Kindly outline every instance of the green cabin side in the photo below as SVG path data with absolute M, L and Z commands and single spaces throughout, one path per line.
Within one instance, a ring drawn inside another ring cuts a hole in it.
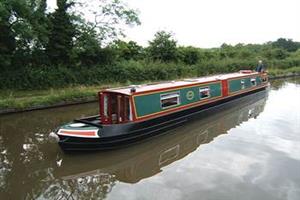
M 205 84 L 201 84 L 194 86 L 180 88 L 176 89 L 168 90 L 147 94 L 137 95 L 133 97 L 135 106 L 136 114 L 136 118 L 144 117 L 149 115 L 158 114 L 165 111 L 195 103 L 211 99 L 222 96 L 222 86 L 221 81 L 217 81 L 219 82 L 214 82 Z M 175 100 L 177 97 L 179 103 L 172 105 L 164 107 L 164 98 L 169 96 Z M 209 95 L 202 95 L 207 94 Z
M 229 95 L 231 93 L 237 93 L 242 91 L 245 90 L 252 88 L 256 86 L 260 86 L 262 83 L 261 77 L 259 76 L 254 76 L 252 77 L 245 77 L 234 79 L 232 79 L 228 80 L 229 91 Z M 255 79 L 255 83 L 254 81 Z

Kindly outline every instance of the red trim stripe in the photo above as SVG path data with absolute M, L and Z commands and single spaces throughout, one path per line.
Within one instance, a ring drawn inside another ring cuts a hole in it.
M 67 134 L 73 135 L 84 136 L 96 136 L 96 131 L 79 131 L 81 132 L 77 131 L 76 132 L 74 131 L 69 131 L 63 130 L 58 133 Z

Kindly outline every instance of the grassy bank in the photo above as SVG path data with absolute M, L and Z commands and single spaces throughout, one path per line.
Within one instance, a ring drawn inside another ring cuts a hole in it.
M 84 102 L 98 99 L 97 98 L 97 92 L 102 88 L 108 87 L 108 85 L 103 85 L 99 86 L 77 86 L 65 88 L 29 91 L 5 90 L 0 91 L 0 112 L 7 112 L 19 110 L 31 109 L 56 105 L 61 105 L 78 102 Z M 112 85 L 117 86 L 118 84 Z
M 95 100 L 97 99 L 97 93 L 101 88 L 115 87 L 126 84 L 115 83 L 113 84 L 104 85 L 84 86 L 76 86 L 57 89 L 35 90 L 24 91 L 14 90 L 0 90 L 0 113 L 30 109 L 56 105 L 61 105 L 78 102 L 83 102 Z M 281 77 L 295 75 L 300 75 L 300 67 L 292 67 L 294 68 L 282 69 L 270 69 L 269 72 L 270 78 Z M 135 82 L 134 84 L 142 83 L 140 82 Z
M 272 69 L 268 70 L 269 77 L 272 78 L 283 77 L 287 76 L 300 75 L 300 67 L 290 67 L 292 68 L 284 69 Z

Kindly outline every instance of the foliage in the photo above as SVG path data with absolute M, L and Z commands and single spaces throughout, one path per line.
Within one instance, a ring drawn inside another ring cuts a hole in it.
M 90 1 L 72 0 L 57 0 L 57 4 L 58 8 L 52 13 L 46 10 L 47 6 L 47 0 L 2 0 L 0 3 L 0 26 L 1 30 L 0 35 L 0 69 L 13 68 L 20 68 L 30 66 L 49 66 L 65 64 L 65 65 L 82 64 L 91 64 L 108 63 L 100 60 L 96 59 L 98 54 L 102 54 L 107 50 L 100 47 L 109 42 L 112 39 L 123 34 L 123 29 L 124 25 L 133 25 L 140 24 L 136 11 L 130 8 L 120 0 L 115 0 L 111 1 L 107 0 L 94 1 L 94 3 Z M 82 12 L 86 8 L 87 14 L 94 15 L 96 21 L 86 21 Z M 87 55 L 92 58 L 92 62 L 85 62 L 82 58 Z
M 153 41 L 150 41 L 149 44 L 148 50 L 150 58 L 151 58 L 154 60 L 158 60 L 164 62 L 176 61 L 178 56 L 177 48 L 177 42 L 172 38 L 172 34 L 164 31 L 160 31 L 155 34 Z
M 189 46 L 190 47 L 179 47 L 178 50 L 180 55 L 180 59 L 186 64 L 189 65 L 193 65 L 199 62 L 201 57 L 202 58 L 204 57 L 202 56 L 201 55 L 201 50 L 197 48 Z
M 127 42 L 120 40 L 116 40 L 111 46 L 115 51 L 120 59 L 129 60 L 131 59 L 136 60 L 142 59 L 143 57 L 144 52 L 143 47 L 139 46 L 136 42 L 132 41 Z
M 298 42 L 294 42 L 290 39 L 280 38 L 278 40 L 272 43 L 272 44 L 274 47 L 283 49 L 289 52 L 293 52 L 300 48 L 300 43 Z
M 300 75 L 300 67 L 290 67 L 292 68 L 282 69 L 272 69 L 268 70 L 268 73 L 271 78 L 275 77 L 290 76 L 296 75 Z
M 1 0 L 0 8 L 0 89 L 36 90 L 41 89 L 66 87 L 70 86 L 121 83 L 133 83 L 174 79 L 218 73 L 237 71 L 241 69 L 254 69 L 258 60 L 263 60 L 265 66 L 273 73 L 284 73 L 300 65 L 300 43 L 288 39 L 280 38 L 276 41 L 263 44 L 244 44 L 230 45 L 225 43 L 218 48 L 205 49 L 189 46 L 178 46 L 172 34 L 165 31 L 158 31 L 150 42 L 148 47 L 142 47 L 133 41 L 125 42 L 118 38 L 123 35 L 122 26 L 127 25 L 135 25 L 140 24 L 137 13 L 120 0 L 99 0 L 95 1 L 73 0 L 58 0 L 58 8 L 53 12 L 47 11 L 46 0 Z M 94 21 L 87 21 L 84 17 L 85 13 L 94 16 Z
M 57 8 L 54 13 L 49 16 L 51 25 L 49 33 L 49 41 L 46 47 L 47 54 L 50 59 L 52 64 L 67 64 L 71 62 L 70 58 L 72 53 L 73 43 L 73 39 L 75 36 L 75 31 L 76 33 L 75 27 L 72 22 L 71 15 L 66 11 L 75 4 L 72 2 L 67 2 L 67 0 L 57 0 Z
M 127 25 L 140 25 L 140 21 L 138 17 L 137 11 L 128 7 L 122 0 L 91 0 L 87 1 L 83 0 L 74 0 L 75 3 L 74 12 L 81 16 L 82 21 L 81 22 L 87 27 L 87 31 L 96 33 L 95 38 L 97 41 L 103 45 L 108 43 L 119 38 L 120 36 L 124 36 L 124 32 L 123 28 Z M 92 19 L 88 21 L 82 20 L 87 18 Z

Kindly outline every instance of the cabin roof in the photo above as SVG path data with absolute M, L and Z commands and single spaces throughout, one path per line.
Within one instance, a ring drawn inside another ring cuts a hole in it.
M 223 74 L 208 76 L 196 78 L 191 78 L 173 81 L 160 82 L 156 83 L 145 84 L 137 85 L 132 85 L 124 87 L 113 88 L 104 90 L 107 92 L 114 92 L 129 95 L 146 92 L 149 92 L 166 88 L 172 88 L 188 86 L 190 85 L 203 83 L 229 79 L 233 78 L 237 78 L 246 76 L 258 74 L 257 72 L 246 73 L 240 72 L 236 72 L 238 73 Z M 134 93 L 130 93 L 132 88 L 135 88 L 136 91 Z

